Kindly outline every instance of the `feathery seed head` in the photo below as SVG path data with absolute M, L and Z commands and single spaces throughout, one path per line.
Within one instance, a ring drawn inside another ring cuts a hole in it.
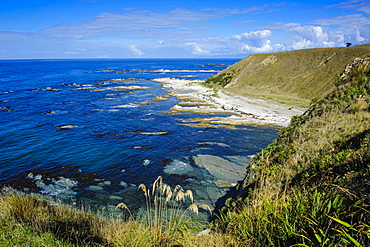
M 185 193 L 184 194 L 183 190 L 179 190 L 177 193 L 176 198 L 175 196 L 175 201 L 180 201 L 184 199 Z
M 197 214 L 198 214 L 199 210 L 198 212 L 198 206 L 197 205 L 193 203 L 193 204 L 190 205 L 187 209 L 187 210 L 192 211 Z
M 152 194 L 154 194 L 154 192 L 158 190 L 158 189 L 162 187 L 162 176 L 158 176 L 158 178 L 154 181 L 153 186 Z
M 162 187 L 161 190 L 162 188 L 162 193 L 165 195 L 167 195 L 168 191 L 171 191 L 171 187 L 169 185 L 165 184 L 164 183 Z
M 140 184 L 138 188 L 138 189 L 142 189 L 142 191 L 143 191 L 145 196 L 148 196 L 147 190 L 145 185 L 144 184 Z
M 212 213 L 212 211 L 209 205 L 205 204 L 202 204 L 198 207 L 204 209 L 204 210 L 208 210 L 210 213 L 211 215 Z
M 166 195 L 166 202 L 167 202 L 171 199 L 172 195 L 172 191 L 170 190 L 169 190 Z
M 129 210 L 129 209 L 125 203 L 120 203 L 115 207 L 117 208 L 121 208 Z
M 187 190 L 184 195 L 185 197 L 189 197 L 189 198 L 193 204 L 194 201 L 193 198 L 193 194 L 191 190 Z
M 180 185 L 176 185 L 175 190 L 174 188 L 174 193 L 176 193 L 176 192 L 181 190 L 182 192 L 183 190 L 183 189 Z
M 162 190 L 163 196 L 164 194 L 167 198 L 170 193 L 172 197 L 172 191 L 170 186 L 166 184 L 163 184 Z

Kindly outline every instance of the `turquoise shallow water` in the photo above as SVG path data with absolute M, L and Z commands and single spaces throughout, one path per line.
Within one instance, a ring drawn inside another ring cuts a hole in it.
M 215 127 L 201 128 L 182 125 L 178 115 L 169 113 L 169 109 L 179 101 L 174 97 L 170 97 L 166 100 L 153 100 L 159 96 L 166 96 L 166 92 L 160 83 L 150 80 L 165 77 L 202 80 L 238 61 L 233 59 L 142 59 L 138 60 L 26 60 L 0 61 L 0 183 L 4 186 L 11 186 L 23 190 L 36 192 L 62 199 L 68 199 L 77 202 L 86 201 L 94 205 L 114 205 L 124 200 L 126 204 L 140 207 L 141 199 L 138 199 L 137 186 L 142 183 L 149 185 L 159 176 L 163 176 L 164 181 L 172 186 L 179 184 L 185 188 L 194 190 L 195 199 L 212 205 L 221 189 L 211 182 L 220 180 L 196 166 L 192 157 L 199 155 L 217 156 L 227 161 L 234 162 L 242 166 L 248 161 L 248 156 L 255 154 L 272 142 L 277 136 L 277 128 L 265 126 L 239 126 L 233 129 Z M 210 116 L 189 113 L 181 115 L 181 119 Z M 136 85 L 136 89 L 128 88 Z

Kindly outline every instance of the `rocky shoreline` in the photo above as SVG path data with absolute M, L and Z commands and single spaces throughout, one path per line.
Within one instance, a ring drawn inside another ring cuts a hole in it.
M 231 113 L 232 115 L 227 117 L 204 120 L 213 123 L 232 125 L 246 125 L 250 124 L 257 125 L 267 125 L 288 126 L 292 117 L 303 113 L 305 109 L 298 107 L 294 107 L 282 104 L 266 98 L 254 96 L 250 96 L 246 97 L 229 93 L 219 90 L 217 91 L 211 88 L 206 87 L 201 84 L 204 81 L 198 80 L 192 80 L 168 78 L 159 78 L 153 80 L 161 83 L 168 91 L 169 95 L 174 96 L 180 100 L 185 100 L 171 108 L 171 112 L 181 112 L 208 113 Z

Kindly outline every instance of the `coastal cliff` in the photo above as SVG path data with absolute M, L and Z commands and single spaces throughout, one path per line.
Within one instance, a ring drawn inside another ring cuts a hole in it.
M 281 103 L 295 104 L 307 106 L 312 98 L 323 95 L 329 91 L 335 89 L 335 82 L 339 80 L 339 76 L 345 66 L 353 59 L 370 53 L 370 45 L 360 45 L 360 46 L 336 48 L 328 48 L 310 49 L 276 53 L 253 54 L 245 58 L 239 62 L 220 72 L 209 78 L 205 83 L 206 85 L 241 95 L 257 95 L 271 98 Z
M 370 85 L 370 55 L 363 55 L 354 59 L 350 57 L 368 52 L 370 46 L 361 46 L 346 50 L 341 48 L 322 50 L 318 49 L 276 54 L 263 54 L 253 55 L 213 77 L 213 79 L 234 71 L 232 78 L 226 85 L 233 90 L 244 87 L 256 86 L 258 91 L 264 88 L 273 87 L 280 92 L 295 93 L 297 97 L 309 98 L 315 96 L 304 114 L 293 118 L 290 125 L 280 130 L 278 139 L 254 157 L 247 169 L 245 178 L 236 187 L 236 195 L 228 200 L 220 214 L 220 218 L 215 225 L 224 232 L 235 235 L 251 246 L 291 246 L 297 244 L 301 246 L 367 246 L 370 240 Z M 278 60 L 282 67 L 287 68 L 289 60 L 293 69 L 289 69 L 289 80 L 277 86 L 279 79 L 275 77 L 283 68 L 279 67 Z M 266 71 L 251 72 L 253 68 L 264 67 Z M 303 54 L 310 58 L 311 62 L 305 62 Z M 267 78 L 276 79 L 262 83 Z M 298 90 L 301 86 L 306 90 Z

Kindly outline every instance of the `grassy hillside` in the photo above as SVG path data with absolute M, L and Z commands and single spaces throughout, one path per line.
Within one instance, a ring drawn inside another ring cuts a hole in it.
M 246 177 L 237 188 L 237 197 L 229 199 L 216 226 L 228 233 L 235 234 L 239 240 L 252 246 L 289 246 L 299 244 L 299 246 L 367 246 L 370 242 L 370 80 L 370 57 L 366 57 L 355 60 L 347 66 L 346 73 L 342 78 L 332 82 L 333 88 L 327 95 L 313 100 L 305 113 L 294 118 L 289 126 L 281 129 L 279 138 L 254 158 L 248 169 Z
M 370 45 L 363 45 L 353 47 L 312 49 L 275 53 L 254 54 L 249 56 L 225 70 L 211 77 L 205 82 L 208 86 L 222 88 L 228 91 L 243 95 L 254 94 L 271 98 L 283 103 L 293 104 L 307 106 L 311 99 L 331 90 L 335 87 L 335 82 L 339 80 L 339 76 L 345 66 L 355 58 L 366 54 L 370 54 Z

